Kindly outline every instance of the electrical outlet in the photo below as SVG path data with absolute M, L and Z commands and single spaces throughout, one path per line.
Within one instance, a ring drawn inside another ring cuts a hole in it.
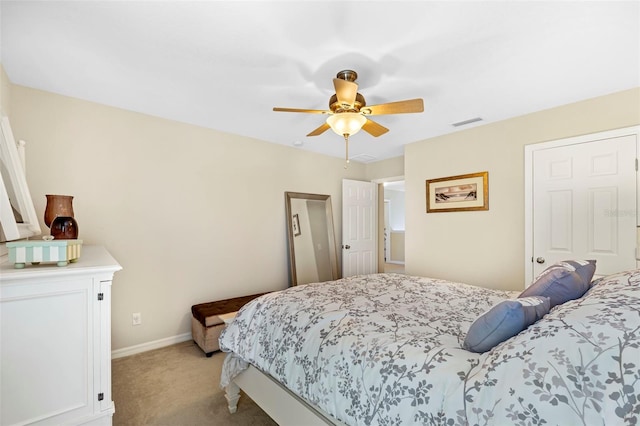
M 132 316 L 132 325 L 140 325 L 142 322 L 141 313 L 133 313 Z

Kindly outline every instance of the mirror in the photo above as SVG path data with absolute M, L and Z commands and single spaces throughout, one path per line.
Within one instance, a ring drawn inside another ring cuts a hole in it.
M 11 128 L 8 118 L 0 114 L 0 232 L 0 241 L 10 241 L 27 238 L 40 233 L 40 228 L 26 180 L 23 164 Z
M 330 195 L 326 195 L 285 192 L 288 231 L 291 285 L 303 284 L 335 280 L 339 278 L 337 256 L 334 233 L 332 208 Z

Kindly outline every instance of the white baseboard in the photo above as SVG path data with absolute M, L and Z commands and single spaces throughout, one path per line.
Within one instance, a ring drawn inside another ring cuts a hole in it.
M 112 359 L 119 358 L 156 349 L 187 341 L 192 340 L 192 336 L 190 332 L 178 335 L 153 341 L 115 350 L 111 352 Z

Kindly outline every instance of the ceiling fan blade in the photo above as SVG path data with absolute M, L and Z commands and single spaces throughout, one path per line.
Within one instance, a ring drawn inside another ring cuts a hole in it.
M 305 113 L 326 114 L 330 114 L 331 112 L 332 111 L 326 110 L 321 110 L 305 109 L 289 108 L 285 108 L 275 107 L 274 106 L 273 111 L 280 112 L 290 112 Z
M 323 133 L 327 130 L 331 128 L 330 127 L 326 122 L 319 127 L 307 135 L 308 136 L 315 136 L 319 135 Z
M 382 104 L 367 106 L 361 108 L 360 111 L 366 115 L 383 115 L 388 114 L 411 113 L 424 112 L 424 104 L 422 98 L 394 102 Z
M 376 137 L 380 136 L 388 132 L 390 130 L 383 126 L 369 119 L 367 119 L 367 120 L 363 126 L 362 125 L 362 130 L 363 130 L 367 132 L 373 136 Z
M 337 99 L 340 104 L 349 106 L 353 107 L 356 98 L 358 87 L 356 83 L 345 80 L 344 79 L 334 78 L 333 81 L 336 92 Z

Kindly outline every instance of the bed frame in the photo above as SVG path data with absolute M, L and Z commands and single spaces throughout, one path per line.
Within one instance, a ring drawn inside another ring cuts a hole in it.
M 244 392 L 277 423 L 282 426 L 290 425 L 294 426 L 302 424 L 310 426 L 324 426 L 328 425 L 339 426 L 348 426 L 325 413 L 318 408 L 303 400 L 270 376 L 251 365 L 239 375 L 225 388 L 225 395 L 230 413 L 236 413 L 241 390 Z

